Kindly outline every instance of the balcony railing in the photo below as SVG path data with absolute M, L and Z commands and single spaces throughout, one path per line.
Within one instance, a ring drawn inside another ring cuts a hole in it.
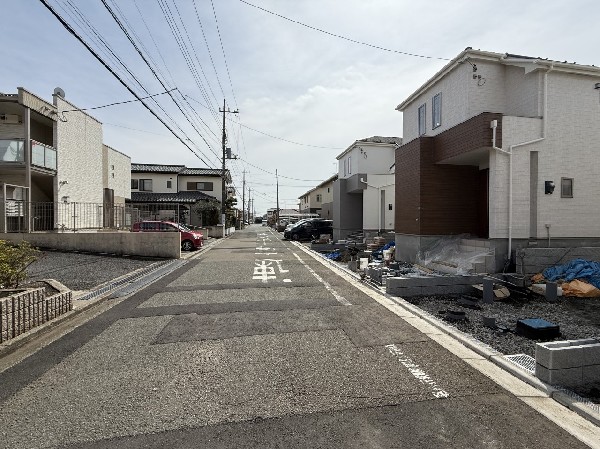
M 24 162 L 24 140 L 14 140 L 0 139 L 0 162 Z
M 49 169 L 56 170 L 57 164 L 56 149 L 50 146 L 31 140 L 31 161 L 32 165 L 35 165 L 40 167 Z
M 31 142 L 31 164 L 40 167 L 52 170 L 57 170 L 57 162 L 56 149 L 51 146 L 40 143 L 33 140 Z M 0 139 L 0 162 L 24 162 L 24 141 L 17 139 Z

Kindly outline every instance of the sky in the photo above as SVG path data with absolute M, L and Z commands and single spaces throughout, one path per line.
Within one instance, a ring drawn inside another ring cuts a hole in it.
M 258 216 L 277 205 L 277 190 L 280 208 L 297 208 L 300 196 L 338 172 L 336 157 L 357 140 L 375 135 L 402 137 L 402 114 L 394 108 L 466 47 L 501 53 L 509 53 L 600 66 L 597 0 L 505 0 L 501 2 L 486 0 L 93 0 L 45 0 L 139 97 L 155 96 L 144 100 L 177 135 L 179 139 L 144 107 L 48 10 L 40 0 L 0 0 L 3 33 L 0 49 L 0 93 L 15 93 L 20 86 L 51 102 L 55 86 L 64 89 L 67 100 L 80 108 L 97 108 L 88 112 L 103 123 L 104 143 L 130 156 L 133 163 L 180 164 L 190 167 L 221 168 L 222 101 L 232 113 L 226 113 L 227 146 L 238 159 L 227 160 L 241 208 L 243 188 Z M 112 10 L 149 64 L 143 60 L 111 14 Z

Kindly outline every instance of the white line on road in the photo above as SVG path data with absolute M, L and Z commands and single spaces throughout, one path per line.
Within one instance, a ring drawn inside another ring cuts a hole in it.
M 346 299 L 335 291 L 335 289 L 315 272 L 315 271 L 294 252 L 292 253 L 297 259 L 316 279 L 323 284 L 328 291 L 333 295 L 338 302 L 346 306 L 351 306 L 352 304 Z
M 449 393 L 439 387 L 432 378 L 408 357 L 402 353 L 398 347 L 394 344 L 384 346 L 389 350 L 389 352 L 397 357 L 401 364 L 405 366 L 414 377 L 424 384 L 431 388 L 433 396 L 437 398 L 445 398 L 449 397 Z

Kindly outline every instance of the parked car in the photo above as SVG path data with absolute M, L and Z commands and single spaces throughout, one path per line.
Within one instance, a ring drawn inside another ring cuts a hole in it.
M 132 232 L 179 232 L 181 237 L 181 249 L 185 251 L 190 251 L 194 249 L 200 249 L 203 245 L 203 235 L 200 231 L 192 230 L 181 224 L 165 221 L 148 221 L 135 222 L 132 227 Z
M 333 231 L 332 220 L 320 219 L 320 217 L 299 222 L 294 226 L 284 231 L 284 238 L 291 240 L 313 240 L 319 238 L 320 235 L 327 234 L 333 237 Z

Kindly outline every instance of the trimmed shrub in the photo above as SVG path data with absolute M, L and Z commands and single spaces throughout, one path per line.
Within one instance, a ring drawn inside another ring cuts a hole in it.
M 14 245 L 9 242 L 4 240 L 0 240 L 0 288 L 14 288 L 18 287 L 20 282 L 24 280 L 27 276 L 26 270 L 28 266 L 40 257 L 41 252 L 25 241 L 20 242 L 18 245 Z

